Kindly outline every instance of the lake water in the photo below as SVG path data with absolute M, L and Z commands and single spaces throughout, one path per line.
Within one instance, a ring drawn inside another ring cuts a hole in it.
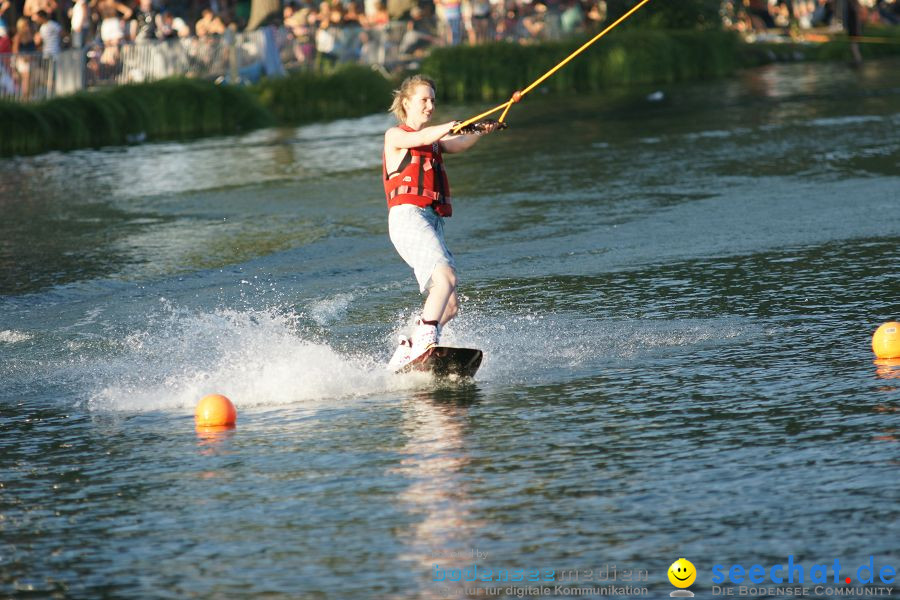
M 422 301 L 410 272 L 389 244 L 380 174 L 381 137 L 391 120 L 386 115 L 216 139 L 44 155 L 0 161 L 0 595 L 27 598 L 444 598 L 479 592 L 463 582 L 477 563 L 483 597 L 604 597 L 599 581 L 661 598 L 673 590 L 665 571 L 680 556 L 696 565 L 698 597 L 715 593 L 714 566 L 787 564 L 803 564 L 810 598 L 832 595 L 812 582 L 813 565 L 841 563 L 840 583 L 863 565 L 900 567 L 900 366 L 874 364 L 869 341 L 877 325 L 900 316 L 900 61 L 869 62 L 857 71 L 841 64 L 770 66 L 721 82 L 662 87 L 662 101 L 647 99 L 654 87 L 595 96 L 543 97 L 537 92 L 510 112 L 511 129 L 483 139 L 470 153 L 446 158 L 457 210 L 445 229 L 460 268 L 462 311 L 445 333 L 445 343 L 485 349 L 484 365 L 473 382 L 436 384 L 420 376 L 390 376 L 382 367 Z M 194 431 L 193 407 L 205 393 L 227 394 L 240 412 L 237 429 L 216 435 Z M 482 106 L 441 107 L 438 119 L 467 118 Z

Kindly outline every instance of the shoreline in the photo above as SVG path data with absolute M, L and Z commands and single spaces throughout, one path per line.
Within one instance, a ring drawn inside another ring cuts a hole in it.
M 386 109 L 397 80 L 387 78 L 369 67 L 349 64 L 326 76 L 304 71 L 246 87 L 219 85 L 195 79 L 177 78 L 79 93 L 33 104 L 0 101 L 0 157 L 5 158 L 61 151 L 236 134 L 274 125 L 291 126 L 367 115 Z M 734 31 L 670 31 L 627 29 L 559 71 L 543 85 L 552 94 L 596 92 L 618 87 L 728 78 L 743 69 L 783 62 L 849 62 L 849 41 L 845 36 L 829 41 L 746 42 Z M 423 60 L 420 71 L 435 79 L 441 101 L 459 102 L 506 100 L 515 90 L 523 88 L 581 44 L 582 38 L 536 45 L 522 45 L 500 42 L 482 45 L 437 48 Z M 900 32 L 885 28 L 872 35 L 895 42 L 866 45 L 866 59 L 900 55 Z

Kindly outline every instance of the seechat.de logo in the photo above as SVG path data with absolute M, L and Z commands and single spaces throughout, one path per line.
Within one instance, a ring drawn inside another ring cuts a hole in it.
M 735 584 L 806 584 L 810 583 L 823 584 L 831 583 L 836 584 L 861 585 L 877 583 L 888 584 L 895 583 L 896 569 L 890 565 L 876 566 L 875 557 L 871 555 L 867 564 L 853 565 L 845 572 L 840 560 L 836 558 L 820 564 L 814 564 L 808 568 L 801 563 L 795 562 L 793 555 L 788 555 L 786 563 L 763 566 L 759 564 L 747 566 L 740 564 L 733 564 L 728 567 L 720 564 L 712 565 L 712 584 L 730 583 Z

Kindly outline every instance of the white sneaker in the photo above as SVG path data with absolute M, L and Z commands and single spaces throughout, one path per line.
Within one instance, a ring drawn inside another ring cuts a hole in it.
M 404 366 L 412 360 L 412 342 L 406 335 L 400 335 L 398 338 L 398 346 L 388 364 L 388 369 L 394 371 L 398 370 Z
M 437 345 L 439 336 L 437 325 L 427 324 L 423 323 L 420 317 L 416 323 L 416 327 L 412 339 L 412 349 L 411 353 L 412 359 L 417 358 L 423 354 L 429 349 Z

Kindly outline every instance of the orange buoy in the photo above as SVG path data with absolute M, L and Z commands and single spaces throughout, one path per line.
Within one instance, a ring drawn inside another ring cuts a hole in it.
M 876 356 L 881 359 L 900 358 L 900 323 L 896 322 L 888 322 L 881 325 L 875 332 L 872 339 L 872 349 Z
M 195 410 L 195 422 L 198 427 L 231 427 L 235 426 L 237 415 L 235 407 L 227 397 L 217 394 L 211 394 L 203 397 L 199 402 Z

